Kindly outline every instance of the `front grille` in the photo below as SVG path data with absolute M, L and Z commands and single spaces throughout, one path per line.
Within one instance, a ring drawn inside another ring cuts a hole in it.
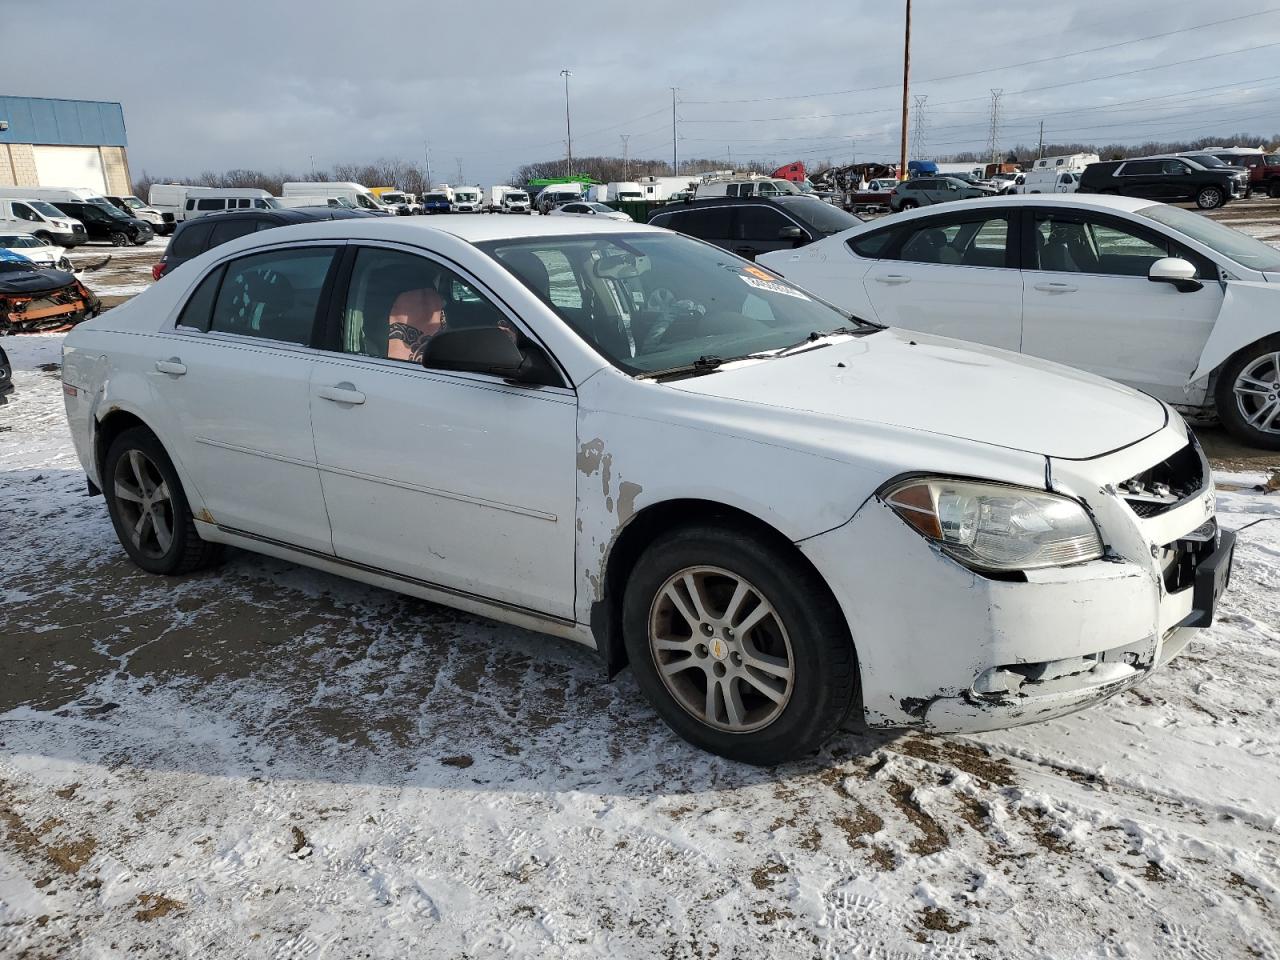
M 1136 515 L 1144 519 L 1160 515 L 1196 496 L 1203 488 L 1207 480 L 1204 461 L 1196 444 L 1190 442 L 1170 457 L 1119 484 L 1119 492 Z

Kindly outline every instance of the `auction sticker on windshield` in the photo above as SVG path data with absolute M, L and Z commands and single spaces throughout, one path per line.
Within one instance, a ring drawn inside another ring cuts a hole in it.
M 797 298 L 806 301 L 812 300 L 801 291 L 786 284 L 776 281 L 771 275 L 756 267 L 744 267 L 742 273 L 738 274 L 740 279 L 754 288 Z

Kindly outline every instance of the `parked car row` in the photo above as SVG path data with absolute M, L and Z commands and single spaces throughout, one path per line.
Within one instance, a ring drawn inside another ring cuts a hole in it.
M 107 198 L 95 195 L 91 191 L 69 188 L 25 187 L 0 187 L 0 232 L 30 234 L 45 242 L 69 248 L 91 241 L 107 242 L 115 246 L 140 245 L 150 241 L 156 234 L 150 222 L 131 215 Z

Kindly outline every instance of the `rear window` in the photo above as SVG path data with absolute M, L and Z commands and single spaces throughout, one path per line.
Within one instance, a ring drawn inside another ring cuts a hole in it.
M 700 239 L 713 240 L 728 240 L 731 236 L 732 207 L 718 206 L 712 208 L 687 210 L 671 214 L 667 222 L 663 224 L 671 229 Z
M 206 250 L 210 234 L 214 224 L 198 223 L 183 228 L 178 231 L 171 242 L 169 252 L 172 257 L 183 260 L 193 258 Z
M 860 257 L 868 259 L 879 259 L 888 247 L 896 228 L 890 227 L 850 238 L 847 242 L 851 250 Z
M 183 308 L 177 322 L 179 326 L 188 327 L 208 332 L 213 305 L 224 268 L 220 266 L 202 280 Z
M 258 224 L 255 219 L 245 218 L 231 218 L 233 219 L 218 222 L 215 226 L 211 236 L 210 247 L 214 247 L 254 232 L 257 228 Z
M 782 197 L 777 200 L 786 210 L 799 216 L 821 234 L 830 235 L 849 229 L 862 223 L 861 218 L 814 197 Z

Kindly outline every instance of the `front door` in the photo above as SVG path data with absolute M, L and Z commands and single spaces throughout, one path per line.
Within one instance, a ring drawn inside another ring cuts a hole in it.
M 1199 403 L 1184 390 L 1222 307 L 1223 291 L 1205 261 L 1182 249 L 1164 235 L 1118 218 L 1101 214 L 1046 210 L 1028 212 L 1031 243 L 1025 245 L 1023 353 L 1077 367 L 1130 385 L 1171 403 Z M 1190 258 L 1202 272 L 1203 288 L 1193 292 L 1179 292 L 1173 285 L 1148 281 L 1147 274 L 1154 261 L 1172 255 Z
M 1022 284 L 1018 269 L 1008 266 L 1012 233 L 1008 212 L 995 214 L 970 211 L 963 214 L 940 214 L 911 222 L 914 229 L 899 235 L 863 278 L 867 293 L 880 322 L 1018 351 L 1021 342 Z
M 734 208 L 733 229 L 734 237 L 733 252 L 752 261 L 760 254 L 783 249 L 791 249 L 810 240 L 809 234 L 794 221 L 776 209 L 762 205 L 751 204 Z M 781 233 L 789 228 L 802 230 L 802 237 L 782 237 Z
M 251 254 L 218 267 L 201 282 L 183 308 L 172 338 L 157 339 L 150 377 L 155 391 L 171 408 L 180 434 L 170 439 L 217 525 L 320 552 L 333 552 L 311 435 L 309 395 L 314 353 L 309 346 L 326 281 L 338 248 L 308 245 Z
M 570 388 L 514 386 L 495 376 L 424 369 L 419 356 L 426 339 L 441 329 L 493 325 L 515 332 L 518 323 L 494 304 L 476 284 L 434 260 L 393 247 L 355 246 L 336 348 L 317 361 L 310 394 L 315 449 L 338 557 L 450 590 L 554 616 L 572 619 L 575 530 L 576 396 Z

